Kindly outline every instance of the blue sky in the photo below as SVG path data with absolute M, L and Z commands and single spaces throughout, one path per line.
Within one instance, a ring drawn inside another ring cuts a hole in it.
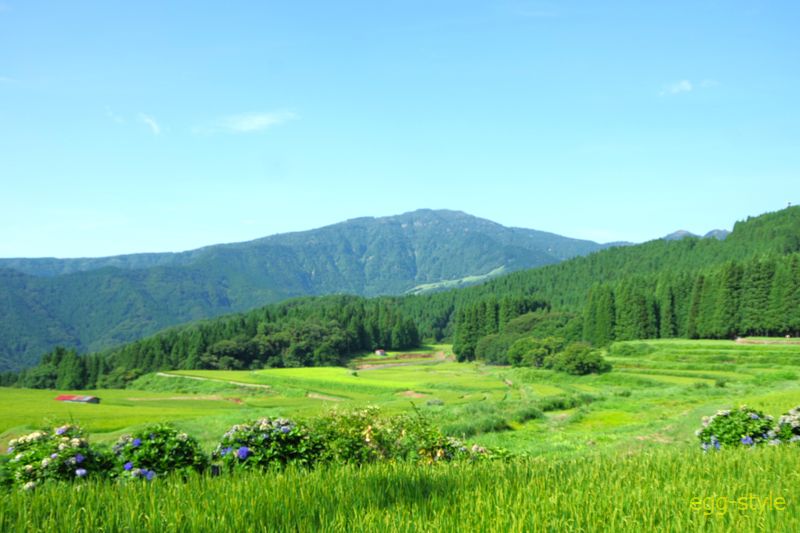
M 309 229 L 354 217 L 391 215 L 423 207 L 457 209 L 502 223 L 602 241 L 651 239 L 681 228 L 700 233 L 800 201 L 797 184 L 800 173 L 800 4 L 792 1 L 548 2 L 528 1 L 146 2 L 0 0 L 0 256 L 75 257 L 150 251 L 177 251 L 214 243 L 246 240 L 274 233 Z

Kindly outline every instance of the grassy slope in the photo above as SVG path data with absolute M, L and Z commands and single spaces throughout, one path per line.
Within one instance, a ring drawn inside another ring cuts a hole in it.
M 305 368 L 250 371 L 183 371 L 171 373 L 180 377 L 147 377 L 138 384 L 147 390 L 118 390 L 88 391 L 104 399 L 100 405 L 63 404 L 53 400 L 57 392 L 0 388 L 0 443 L 37 426 L 71 420 L 84 425 L 95 440 L 106 441 L 147 422 L 170 421 L 199 437 L 208 449 L 231 424 L 258 416 L 310 417 L 328 410 L 373 404 L 391 413 L 412 409 L 412 405 L 431 415 L 453 435 L 467 435 L 480 444 L 506 447 L 514 451 L 553 455 L 580 453 L 595 449 L 626 451 L 633 449 L 694 446 L 693 432 L 701 416 L 717 409 L 748 403 L 776 416 L 800 403 L 800 345 L 742 345 L 727 341 L 701 341 L 661 340 L 642 343 L 651 348 L 645 355 L 609 356 L 615 370 L 608 374 L 577 377 L 536 369 L 517 369 L 421 359 L 404 360 L 403 365 L 356 371 L 344 368 Z M 556 397 L 573 397 L 590 394 L 595 401 L 564 410 L 548 410 L 542 418 L 517 417 L 520 410 Z M 269 388 L 243 387 L 225 382 L 265 385 Z M 506 431 L 486 431 L 492 427 L 507 427 Z M 396 354 L 389 354 L 384 359 L 396 362 Z M 434 351 L 446 351 L 446 346 L 435 346 Z M 725 380 L 725 387 L 715 386 L 718 380 Z M 221 381 L 198 381 L 198 377 Z M 364 360 L 373 365 L 375 356 Z

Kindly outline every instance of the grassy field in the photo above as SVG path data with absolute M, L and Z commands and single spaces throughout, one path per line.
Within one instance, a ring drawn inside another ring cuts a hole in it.
M 0 388 L 0 444 L 38 427 L 69 421 L 85 426 L 93 441 L 107 442 L 150 422 L 168 421 L 197 437 L 209 451 L 230 425 L 260 416 L 314 417 L 331 409 L 375 405 L 390 413 L 416 409 L 428 415 L 449 434 L 516 453 L 508 462 L 421 466 L 382 463 L 361 468 L 325 467 L 314 470 L 215 478 L 165 479 L 149 485 L 132 485 L 42 486 L 31 494 L 11 493 L 0 500 L 0 530 L 218 531 L 372 531 L 379 529 L 394 531 L 800 531 L 800 454 L 794 445 L 702 454 L 693 435 L 701 417 L 722 408 L 747 404 L 777 416 L 800 403 L 800 346 L 795 344 L 743 344 L 726 341 L 661 340 L 615 344 L 606 356 L 615 367 L 611 373 L 578 377 L 540 369 L 497 367 L 451 361 L 448 346 L 436 346 L 415 354 L 369 355 L 356 363 L 366 368 L 308 368 L 247 371 L 184 371 L 144 376 L 129 390 L 85 391 L 103 398 L 98 406 L 54 402 L 57 392 Z
M 662 340 L 616 344 L 608 356 L 615 369 L 608 374 L 577 377 L 539 369 L 495 367 L 472 363 L 458 363 L 422 352 L 411 355 L 366 356 L 360 363 L 369 364 L 369 369 L 327 368 L 270 369 L 254 371 L 177 371 L 165 376 L 149 375 L 137 382 L 139 389 L 84 391 L 102 397 L 99 406 L 54 402 L 57 392 L 19 389 L 0 389 L 0 443 L 41 426 L 70 421 L 83 425 L 95 441 L 108 441 L 149 422 L 168 421 L 197 436 L 209 450 L 229 425 L 258 416 L 312 417 L 331 409 L 375 405 L 390 413 L 416 408 L 430 415 L 451 434 L 485 445 L 504 447 L 514 452 L 553 455 L 603 449 L 625 451 L 650 448 L 695 446 L 693 432 L 702 416 L 718 409 L 746 403 L 777 416 L 800 403 L 800 346 L 788 344 L 740 344 L 729 341 Z M 430 346 L 427 352 L 449 355 L 449 346 Z M 374 365 L 376 359 L 388 360 L 392 363 Z
M 0 531 L 185 531 L 189 532 L 296 531 L 490 531 L 507 532 L 550 531 L 559 532 L 628 531 L 632 532 L 741 531 L 800 532 L 800 513 L 796 512 L 800 489 L 800 455 L 795 448 L 770 447 L 704 455 L 695 450 L 672 449 L 625 455 L 593 453 L 575 457 L 519 459 L 503 463 L 447 464 L 427 466 L 404 464 L 376 464 L 358 468 L 345 466 L 265 474 L 253 473 L 230 477 L 177 479 L 121 485 L 89 484 L 78 490 L 72 485 L 50 484 L 31 493 L 13 492 L 0 500 Z

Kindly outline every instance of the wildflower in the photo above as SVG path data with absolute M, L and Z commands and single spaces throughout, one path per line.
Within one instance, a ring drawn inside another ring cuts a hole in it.
M 85 458 L 82 454 L 78 453 L 79 454 L 76 454 L 74 458 L 76 463 L 80 463 L 84 461 L 85 459 Z
M 62 426 L 58 428 L 55 430 L 56 435 L 62 435 L 68 430 L 68 426 Z
M 139 447 L 141 444 L 141 440 L 140 438 L 136 438 L 134 439 L 133 439 L 132 443 L 131 443 L 134 448 Z
M 290 432 L 291 430 L 292 429 L 288 426 L 282 426 L 280 429 L 280 431 L 284 434 L 286 434 Z
M 758 420 L 760 418 L 758 414 L 756 413 L 750 413 L 750 418 L 754 420 Z
M 70 440 L 70 445 L 75 448 L 82 446 L 83 442 L 82 439 L 76 438 L 74 438 Z
M 15 449 L 14 446 L 9 446 L 7 450 L 7 453 L 13 453 L 14 449 Z
M 50 459 L 46 458 L 43 458 L 41 462 L 42 467 L 45 468 L 50 464 Z
M 62 443 L 60 445 L 59 443 L 58 450 L 61 451 L 62 451 L 68 448 L 70 446 L 66 445 L 68 444 Z
M 31 473 L 33 470 L 34 469 L 32 465 L 29 464 L 24 466 L 24 471 L 27 473 Z
M 147 480 L 148 481 L 152 481 L 156 476 L 156 472 L 152 470 L 147 470 L 144 474 Z
M 224 456 L 231 452 L 232 451 L 232 447 L 226 447 L 221 449 L 221 455 Z
M 141 470 L 143 469 L 135 468 L 131 471 L 131 476 L 135 478 L 141 475 L 143 471 Z
M 750 446 L 754 445 L 754 440 L 749 435 L 742 438 L 741 441 L 742 444 Z
M 87 470 L 83 468 L 79 468 L 75 471 L 75 475 L 78 477 L 85 477 L 87 473 Z
M 250 449 L 246 446 L 242 446 L 237 450 L 237 454 L 238 458 L 243 460 L 247 458 L 250 453 Z
M 129 461 L 123 465 L 124 470 L 126 471 L 130 471 L 133 467 L 133 463 Z
M 23 485 L 23 489 L 27 491 L 33 490 L 35 488 L 36 484 L 34 481 L 29 481 Z
M 776 445 L 780 445 L 781 443 L 782 442 L 778 439 L 773 439 L 769 440 L 768 444 L 771 445 L 775 446 Z
M 50 456 L 51 459 L 56 459 L 58 458 L 58 454 L 56 453 L 52 453 Z
M 18 439 L 13 439 L 9 441 L 9 446 L 12 448 L 16 446 L 18 441 L 16 440 Z
M 179 433 L 177 437 L 178 440 L 184 441 L 188 440 L 188 435 L 185 433 Z

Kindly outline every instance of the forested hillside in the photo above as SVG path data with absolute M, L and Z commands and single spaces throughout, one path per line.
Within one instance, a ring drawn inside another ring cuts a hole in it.
M 391 217 L 356 219 L 311 231 L 277 235 L 249 242 L 214 246 L 177 254 L 141 254 L 93 259 L 0 259 L 0 370 L 33 365 L 43 353 L 57 345 L 70 346 L 81 352 L 102 350 L 147 336 L 169 326 L 246 310 L 298 296 L 347 293 L 368 296 L 403 293 L 418 287 L 465 279 L 551 264 L 600 249 L 603 245 L 538 231 L 506 227 L 459 212 L 422 210 Z
M 771 335 L 800 334 L 800 206 L 738 222 L 727 240 L 687 238 L 676 241 L 659 240 L 636 246 L 610 249 L 548 267 L 508 275 L 478 286 L 427 295 L 368 299 L 340 296 L 301 299 L 179 328 L 88 358 L 49 359 L 45 364 L 22 375 L 20 383 L 33 387 L 56 382 L 63 374 L 61 366 L 85 378 L 87 384 L 119 385 L 143 372 L 169 368 L 236 368 L 344 363 L 354 352 L 379 348 L 409 348 L 422 339 L 451 340 L 460 359 L 480 358 L 502 363 L 512 342 L 528 336 L 556 336 L 571 340 L 585 339 L 599 346 L 614 340 L 663 337 L 727 338 L 736 335 L 767 334 Z M 6 382 L 16 379 L 6 374 Z

